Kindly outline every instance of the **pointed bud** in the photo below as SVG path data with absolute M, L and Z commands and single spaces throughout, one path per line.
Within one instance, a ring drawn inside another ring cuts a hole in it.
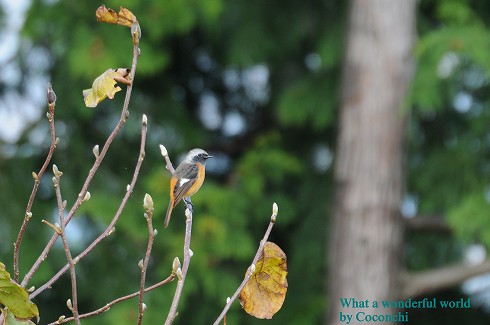
M 273 206 L 273 214 L 276 215 L 278 214 L 278 206 L 274 201 Z
M 73 310 L 73 307 L 71 299 L 68 299 L 66 303 L 66 304 L 68 308 L 68 309 Z
M 181 268 L 178 268 L 176 272 L 177 277 L 180 282 L 183 278 L 183 276 Z
M 35 181 L 39 181 L 39 178 L 36 172 L 33 171 L 32 174 L 32 176 Z
M 147 122 L 147 118 L 146 114 L 143 114 L 142 119 L 142 125 L 145 126 L 146 126 L 148 121 Z
M 250 275 L 253 275 L 255 272 L 256 267 L 255 264 L 251 264 L 251 266 L 249 268 Z
M 130 191 L 131 187 L 129 183 L 126 188 L 127 191 Z
M 25 216 L 28 220 L 29 219 L 32 217 L 32 212 L 29 211 L 28 213 L 27 211 Z
M 176 274 L 177 270 L 181 267 L 181 265 L 180 261 L 178 257 L 175 257 L 173 261 L 172 269 L 172 273 Z
M 82 202 L 87 202 L 89 199 L 90 201 L 91 195 L 89 191 L 88 190 L 85 194 L 84 198 L 83 198 Z
M 95 145 L 93 148 L 93 153 L 96 159 L 98 158 L 100 153 L 99 152 L 99 145 Z
M 145 268 L 144 267 L 144 263 L 142 258 L 138 263 L 138 267 L 141 269 Z
M 192 257 L 194 255 L 193 251 L 189 248 L 189 256 Z
M 147 192 L 144 197 L 144 201 L 143 206 L 146 211 L 149 212 L 153 211 L 154 207 L 154 203 L 152 198 Z
M 64 200 L 62 203 L 62 207 L 65 208 L 66 208 L 67 204 L 67 200 Z
M 160 144 L 161 155 L 164 157 L 169 155 L 168 154 L 167 150 L 164 146 Z
M 108 236 L 112 235 L 116 230 L 116 228 L 114 227 L 110 229 L 107 235 Z
M 158 230 L 155 228 L 153 231 L 153 236 L 159 235 L 158 234 Z
M 229 297 L 227 297 L 226 301 L 226 305 L 227 303 L 228 305 L 231 300 L 231 298 Z
M 54 104 L 56 101 L 56 95 L 53 89 L 52 90 L 52 86 L 49 82 L 47 88 L 47 98 L 48 104 Z
M 67 316 L 63 315 L 59 317 L 57 323 L 60 324 L 62 323 L 60 322 L 63 322 L 66 317 Z
M 54 144 L 57 145 L 59 144 L 61 140 L 59 139 L 61 138 L 56 137 L 55 142 Z
M 58 169 L 57 165 L 53 164 L 53 171 L 54 175 L 58 178 L 62 176 L 64 174 Z
M 142 303 L 142 311 L 145 312 L 147 308 L 147 305 L 144 303 Z
M 30 294 L 31 293 L 35 290 L 35 286 L 32 286 L 27 290 Z

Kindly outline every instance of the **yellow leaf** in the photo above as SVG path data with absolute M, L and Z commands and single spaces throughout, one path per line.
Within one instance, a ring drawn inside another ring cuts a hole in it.
M 39 318 L 39 312 L 37 306 L 29 300 L 27 290 L 11 280 L 10 275 L 6 270 L 4 264 L 0 262 L 0 304 L 8 308 L 8 309 L 16 318 L 23 319 L 27 319 L 35 317 Z
M 97 21 L 120 25 L 125 26 L 131 28 L 136 21 L 137 20 L 134 14 L 130 11 L 124 7 L 120 7 L 119 13 L 116 13 L 113 9 L 109 9 L 102 5 L 96 11 L 96 17 Z
M 131 83 L 128 77 L 130 69 L 127 69 L 120 68 L 115 70 L 109 69 L 95 79 L 90 89 L 83 90 L 83 95 L 86 107 L 96 107 L 98 103 L 99 103 L 107 97 L 113 99 L 116 92 L 120 91 L 122 89 L 118 86 L 116 86 L 116 82 L 121 82 L 130 85 Z
M 269 319 L 281 308 L 285 298 L 288 286 L 286 277 L 287 275 L 287 268 L 286 255 L 279 246 L 271 242 L 266 242 L 263 253 L 256 265 L 255 271 L 245 286 L 240 294 L 240 302 L 245 311 L 249 314 L 257 318 L 264 318 Z

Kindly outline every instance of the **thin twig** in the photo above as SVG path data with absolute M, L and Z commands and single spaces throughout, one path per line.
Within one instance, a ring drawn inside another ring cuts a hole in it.
M 139 291 L 133 293 L 116 299 L 96 310 L 91 312 L 79 315 L 81 319 L 97 315 L 102 313 L 110 309 L 114 305 L 121 302 L 125 301 L 138 296 L 139 295 Z M 172 274 L 165 279 L 145 289 L 144 293 L 148 292 L 164 285 L 174 280 L 176 276 L 175 274 Z M 66 318 L 62 316 L 55 322 L 50 323 L 47 325 L 54 325 L 66 323 L 73 321 L 75 319 L 72 317 Z
M 278 210 L 277 204 L 275 202 L 273 205 L 273 212 L 270 221 L 269 225 L 264 235 L 264 236 L 260 242 L 259 247 L 243 281 L 235 292 L 232 297 L 227 299 L 227 302 L 223 310 L 219 316 L 214 323 L 214 325 L 218 325 L 225 315 L 231 306 L 231 305 L 241 292 L 251 277 L 254 273 L 257 262 L 263 253 L 263 250 L 272 229 L 276 221 Z
M 127 86 L 126 94 L 120 119 L 119 121 L 109 136 L 90 170 L 85 182 L 80 192 L 76 201 L 65 218 L 65 225 L 69 223 L 71 219 L 82 203 L 84 197 L 93 178 L 100 166 L 108 150 L 114 139 L 124 125 L 129 114 L 128 110 L 136 69 L 138 58 L 140 54 L 140 51 L 138 47 L 138 41 L 135 41 L 133 36 L 133 58 L 131 70 L 129 76 L 129 80 L 131 80 L 131 84 Z M 22 281 L 21 285 L 25 287 L 42 263 L 46 258 L 59 235 L 55 233 L 51 238 L 46 246 L 38 258 Z
M 186 277 L 192 255 L 193 254 L 190 248 L 191 237 L 192 227 L 192 217 L 193 213 L 192 208 L 192 204 L 189 197 L 183 201 L 186 203 L 187 207 L 185 211 L 186 219 L 186 227 L 184 243 L 184 252 L 183 265 L 181 270 L 180 267 L 177 271 L 178 280 L 174 296 L 169 313 L 165 322 L 165 325 L 173 324 L 172 323 L 177 314 L 177 309 Z
M 19 254 L 22 241 L 28 223 L 32 216 L 32 208 L 37 191 L 42 177 L 50 162 L 57 144 L 59 140 L 55 137 L 55 128 L 54 119 L 55 115 L 56 95 L 49 82 L 47 86 L 48 110 L 47 114 L 51 138 L 51 142 L 49 151 L 43 165 L 37 174 L 33 172 L 34 183 L 32 191 L 27 204 L 24 220 L 22 224 L 16 241 L 14 245 L 14 281 L 18 282 L 19 274 Z
M 145 217 L 147 221 L 148 230 L 149 234 L 148 242 L 145 257 L 140 266 L 141 268 L 141 276 L 140 285 L 139 300 L 138 304 L 139 308 L 138 325 L 141 325 L 143 317 L 144 312 L 146 308 L 143 302 L 144 290 L 145 286 L 146 272 L 148 265 L 155 234 L 152 223 L 153 212 L 154 208 L 153 200 L 149 194 L 146 194 L 144 199 Z
M 164 157 L 166 164 L 166 169 L 170 171 L 172 175 L 175 171 L 168 155 L 168 153 L 166 147 L 160 144 L 161 155 Z
M 78 261 L 85 257 L 91 251 L 104 239 L 110 235 L 115 231 L 115 226 L 127 203 L 133 191 L 139 175 L 139 172 L 145 156 L 145 149 L 147 130 L 147 122 L 145 118 L 143 118 L 140 149 L 138 160 L 136 164 L 131 183 L 127 186 L 127 191 L 121 202 L 119 207 L 111 222 L 101 234 L 81 253 L 74 259 Z M 63 268 L 58 271 L 52 278 L 29 295 L 29 298 L 32 299 L 45 290 L 51 287 L 51 285 L 55 282 L 69 269 L 69 265 L 67 263 Z
M 57 165 L 53 165 L 53 175 L 54 173 L 53 181 L 55 190 L 59 213 L 60 225 L 60 236 L 61 236 L 64 249 L 68 261 L 70 272 L 71 285 L 72 293 L 72 298 L 67 303 L 68 307 L 72 312 L 77 325 L 80 325 L 80 321 L 78 313 L 78 308 L 77 287 L 76 276 L 75 263 L 72 257 L 68 241 L 66 237 L 64 217 L 64 211 L 66 202 L 64 203 L 62 199 L 60 184 L 60 180 L 62 173 L 58 169 Z

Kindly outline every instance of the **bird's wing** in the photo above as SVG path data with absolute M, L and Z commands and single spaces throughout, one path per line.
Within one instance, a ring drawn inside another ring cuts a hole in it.
M 178 177 L 178 179 L 174 188 L 174 207 L 182 199 L 192 186 L 195 182 L 198 176 L 199 169 L 197 165 L 193 164 L 184 166 L 179 171 L 180 165 L 177 169 L 175 173 Z

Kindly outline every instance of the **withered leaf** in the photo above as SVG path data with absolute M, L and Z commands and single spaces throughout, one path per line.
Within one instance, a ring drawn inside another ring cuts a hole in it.
M 287 266 L 286 255 L 279 246 L 271 242 L 266 242 L 263 253 L 256 265 L 255 271 L 240 294 L 240 302 L 245 311 L 249 314 L 257 318 L 264 318 L 269 319 L 282 307 L 286 294 L 288 286 L 286 277 L 287 275 Z
M 131 28 L 137 20 L 134 14 L 129 10 L 121 6 L 118 14 L 112 9 L 104 7 L 106 5 L 101 5 L 96 11 L 96 17 L 97 21 L 120 25 L 125 26 Z
M 115 93 L 121 90 L 120 86 L 116 86 L 116 82 L 120 82 L 130 86 L 129 74 L 130 70 L 123 68 L 117 69 L 109 69 L 95 79 L 90 89 L 83 90 L 83 95 L 86 107 L 95 107 L 103 100 L 107 97 L 113 100 Z

